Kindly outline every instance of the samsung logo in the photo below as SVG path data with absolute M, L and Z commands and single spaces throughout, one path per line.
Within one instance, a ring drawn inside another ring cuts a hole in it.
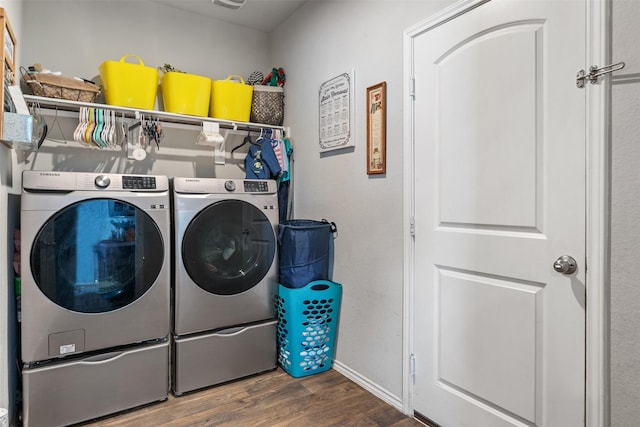
M 42 176 L 60 176 L 60 173 L 50 172 L 40 172 L 39 175 Z
M 200 180 L 198 179 L 185 179 L 185 182 L 200 182 Z

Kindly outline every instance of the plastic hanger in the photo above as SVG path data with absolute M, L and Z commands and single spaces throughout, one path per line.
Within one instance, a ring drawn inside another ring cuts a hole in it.
M 111 145 L 109 141 L 109 135 L 111 124 L 110 120 L 111 112 L 110 110 L 103 110 L 103 118 L 104 120 L 103 127 L 100 134 L 100 138 L 104 143 L 106 148 L 107 147 Z
M 82 129 L 84 125 L 85 121 L 84 122 L 85 111 L 86 107 L 80 107 L 79 110 L 79 118 L 78 125 L 75 130 L 74 133 L 74 140 L 78 142 L 82 142 Z
M 95 125 L 92 131 L 91 135 L 91 139 L 97 146 L 101 148 L 105 146 L 105 144 L 101 137 L 102 132 L 104 127 L 104 121 L 103 110 L 99 108 L 94 110 L 94 115 L 95 113 L 94 119 Z
M 235 151 L 248 143 L 252 144 L 253 145 L 258 145 L 260 144 L 256 144 L 251 138 L 250 133 L 252 131 L 248 131 L 248 133 L 243 140 L 243 142 L 239 145 L 233 148 L 230 153 L 233 154 L 234 152 Z

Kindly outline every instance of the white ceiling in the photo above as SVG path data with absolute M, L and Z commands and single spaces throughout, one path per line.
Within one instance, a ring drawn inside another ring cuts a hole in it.
M 185 11 L 192 12 L 202 16 L 206 16 L 238 25 L 240 25 L 269 33 L 285 20 L 297 9 L 308 0 L 248 0 L 239 10 L 233 10 L 213 4 L 211 0 L 151 0 L 157 3 L 159 3 Z

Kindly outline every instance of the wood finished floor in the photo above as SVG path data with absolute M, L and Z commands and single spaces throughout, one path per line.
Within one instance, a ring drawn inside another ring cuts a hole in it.
M 337 426 L 344 427 L 363 426 L 398 427 L 425 426 L 418 421 L 406 416 L 334 370 L 301 378 L 293 378 L 279 368 L 274 371 L 177 397 L 170 395 L 168 400 L 88 423 L 83 423 L 82 427 L 181 426 L 277 427 L 282 426 L 311 427 L 326 427 Z

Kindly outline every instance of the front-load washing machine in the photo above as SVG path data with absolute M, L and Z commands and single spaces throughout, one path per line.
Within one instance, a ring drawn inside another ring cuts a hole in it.
M 21 351 L 23 365 L 24 425 L 67 425 L 154 401 L 166 399 L 169 388 L 169 358 L 171 261 L 170 190 L 168 177 L 45 171 L 25 171 L 22 178 L 21 217 L 22 298 Z
M 276 369 L 276 326 L 274 304 L 278 278 L 277 245 L 278 209 L 276 183 L 272 180 L 255 180 L 200 178 L 173 178 L 174 240 L 175 244 L 173 333 L 174 337 L 172 387 L 175 395 L 256 373 Z

